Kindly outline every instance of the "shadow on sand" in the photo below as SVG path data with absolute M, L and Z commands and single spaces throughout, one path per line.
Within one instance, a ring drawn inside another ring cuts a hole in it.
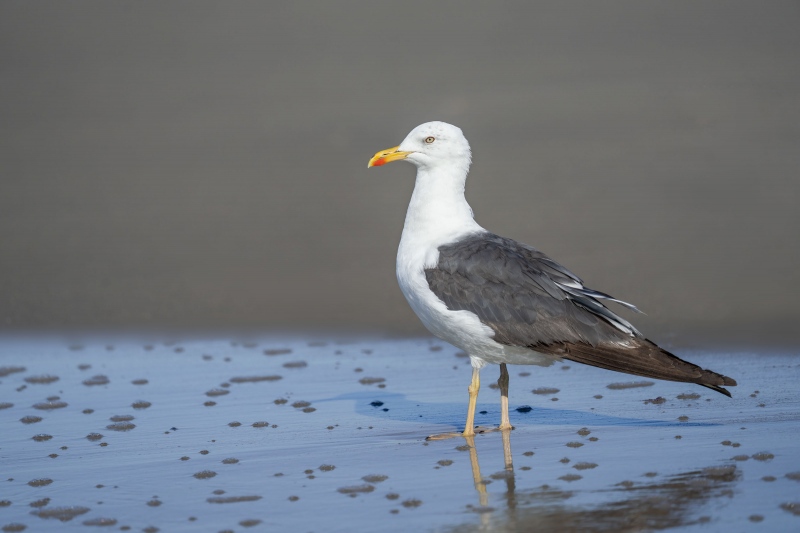
M 423 420 L 427 423 L 462 427 L 466 411 L 466 403 L 438 403 L 408 400 L 405 394 L 375 391 L 348 393 L 317 401 L 355 401 L 355 413 L 360 415 L 406 422 L 419 422 Z M 668 421 L 614 416 L 584 411 L 538 407 L 528 410 L 524 408 L 520 411 L 512 409 L 512 422 L 515 426 L 536 425 L 614 426 L 661 427 L 710 427 L 718 424 Z M 497 425 L 500 419 L 498 404 L 482 404 L 478 403 L 476 422 L 487 426 Z

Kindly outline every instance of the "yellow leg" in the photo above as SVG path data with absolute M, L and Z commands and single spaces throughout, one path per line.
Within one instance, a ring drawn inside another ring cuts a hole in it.
M 500 376 L 497 382 L 501 392 L 501 423 L 499 427 L 500 430 L 507 430 L 514 429 L 510 422 L 508 410 L 508 399 L 509 377 L 506 363 L 500 363 Z
M 474 428 L 474 418 L 478 394 L 480 387 L 479 369 L 473 368 L 472 380 L 470 386 L 468 387 L 469 397 L 469 404 L 467 418 L 464 431 L 462 435 L 465 437 L 471 437 L 475 435 Z

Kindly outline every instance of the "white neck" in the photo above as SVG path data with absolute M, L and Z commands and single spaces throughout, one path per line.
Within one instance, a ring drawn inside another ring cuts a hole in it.
M 474 221 L 472 210 L 464 197 L 465 182 L 468 168 L 436 166 L 418 168 L 415 187 L 410 201 L 401 238 L 399 254 L 411 247 L 418 250 L 425 249 L 427 253 L 424 261 L 428 267 L 430 262 L 438 260 L 438 247 L 468 234 L 485 230 Z

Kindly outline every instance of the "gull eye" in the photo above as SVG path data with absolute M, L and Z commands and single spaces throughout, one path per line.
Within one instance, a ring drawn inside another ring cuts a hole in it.
M 435 140 L 435 138 L 431 136 L 425 138 L 425 143 L 428 144 L 432 144 Z

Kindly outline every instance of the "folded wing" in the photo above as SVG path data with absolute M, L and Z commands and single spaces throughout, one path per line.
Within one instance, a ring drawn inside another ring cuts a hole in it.
M 567 269 L 538 250 L 518 242 L 489 233 L 480 233 L 439 248 L 438 266 L 425 271 L 429 287 L 450 309 L 471 311 L 495 332 L 494 340 L 502 344 L 525 347 L 561 358 L 615 371 L 665 380 L 696 383 L 730 396 L 721 386 L 737 384 L 731 378 L 706 370 L 677 357 L 644 338 L 632 324 L 609 309 L 603 302 L 612 301 L 632 310 L 639 311 L 634 306 L 601 292 L 584 287 L 582 280 Z

